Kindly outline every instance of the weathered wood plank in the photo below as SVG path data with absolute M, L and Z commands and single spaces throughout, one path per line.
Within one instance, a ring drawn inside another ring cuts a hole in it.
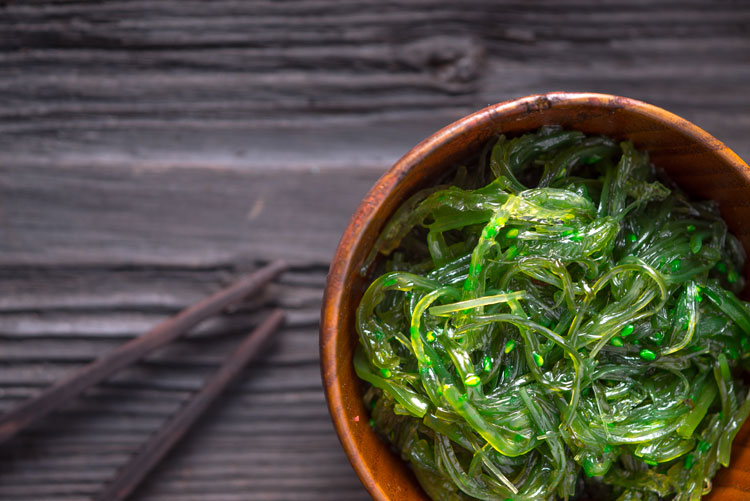
M 16 364 L 61 363 L 86 363 L 99 354 L 109 351 L 122 344 L 122 340 L 72 339 L 63 337 L 51 339 L 6 339 L 2 341 L 2 353 L 4 362 Z M 186 366 L 217 366 L 225 355 L 241 338 L 241 334 L 211 336 L 198 342 L 183 341 L 162 349 L 147 358 L 151 363 L 167 365 L 180 364 Z M 317 331 L 313 327 L 302 329 L 287 329 L 274 348 L 270 350 L 265 358 L 268 363 L 289 364 L 317 362 L 316 351 L 318 347 Z M 248 329 L 241 332 L 247 333 Z
M 750 152 L 745 141 L 750 121 L 744 85 L 750 61 L 748 29 L 750 10 L 746 4 L 733 2 L 610 2 L 603 4 L 573 0 L 543 3 L 470 1 L 460 3 L 430 0 L 418 2 L 309 2 L 212 2 L 209 12 L 201 2 L 11 3 L 5 6 L 0 17 L 0 127 L 0 157 L 26 163 L 42 158 L 73 165 L 85 159 L 104 165 L 135 159 L 143 165 L 215 165 L 263 169 L 271 162 L 289 165 L 386 166 L 432 130 L 488 103 L 550 89 L 610 92 L 653 101 L 703 125 L 702 111 L 719 109 L 735 120 L 712 119 L 706 126 L 746 157 Z
M 270 286 L 265 295 L 291 312 L 292 322 L 281 331 L 267 353 L 220 402 L 201 430 L 195 430 L 184 445 L 189 451 L 172 454 L 183 461 L 176 469 L 167 469 L 150 489 L 147 485 L 137 497 L 159 499 L 185 494 L 248 499 L 294 499 L 301 492 L 318 499 L 329 489 L 334 499 L 366 499 L 337 443 L 323 399 L 317 361 L 317 320 L 325 267 L 316 265 L 295 269 Z M 170 266 L 132 267 L 77 266 L 48 268 L 24 265 L 6 267 L 0 275 L 0 290 L 7 298 L 0 306 L 0 354 L 0 411 L 29 396 L 43 386 L 231 280 L 231 265 L 207 268 Z M 159 350 L 136 368 L 124 371 L 8 444 L 0 454 L 0 496 L 4 499 L 87 499 L 184 403 L 234 346 L 243 332 L 261 317 L 257 299 L 229 314 L 224 321 L 199 327 L 188 339 Z M 295 323 L 294 317 L 310 319 Z M 210 421 L 222 423 L 217 429 Z
M 174 453 L 179 465 L 160 476 L 154 496 L 184 492 L 214 494 L 245 492 L 249 498 L 266 489 L 283 499 L 285 492 L 295 492 L 306 485 L 312 488 L 328 486 L 336 496 L 347 491 L 352 499 L 363 499 L 357 480 L 353 478 L 338 447 L 330 447 L 335 441 L 320 389 L 317 364 L 271 369 L 271 379 L 277 382 L 285 372 L 295 371 L 297 377 L 316 383 L 307 390 L 284 390 L 266 382 L 253 389 L 241 384 L 228 393 L 184 445 L 188 450 Z M 146 391 L 113 383 L 103 386 L 13 441 L 0 454 L 3 476 L 0 492 L 4 499 L 16 496 L 32 499 L 47 495 L 91 495 L 122 463 L 123 457 L 133 453 L 148 437 L 191 393 L 183 390 L 154 390 L 155 386 L 146 383 Z M 136 388 L 152 378 L 162 380 L 161 370 L 135 382 Z M 258 374 L 247 374 L 246 382 L 259 381 Z M 267 368 L 260 367 L 254 371 L 269 372 Z M 26 465 L 30 462 L 36 465 L 31 471 Z M 181 369 L 176 368 L 166 371 L 174 374 Z M 197 389 L 200 377 L 193 381 Z
M 371 170 L 299 172 L 246 172 L 206 169 L 174 169 L 141 171 L 129 169 L 68 168 L 62 177 L 57 166 L 43 166 L 18 170 L 0 165 L 0 189 L 3 193 L 1 222 L 5 236 L 0 243 L 0 265 L 39 264 L 51 263 L 120 266 L 141 264 L 151 266 L 212 267 L 282 256 L 295 263 L 324 265 L 328 262 L 353 209 L 381 172 Z

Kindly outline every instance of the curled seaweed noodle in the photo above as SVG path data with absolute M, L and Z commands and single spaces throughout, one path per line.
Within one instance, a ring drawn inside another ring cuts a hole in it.
M 692 201 L 663 177 L 660 183 L 646 155 L 629 143 L 548 127 L 514 139 L 498 138 L 469 168 L 459 167 L 455 181 L 417 192 L 387 224 L 365 266 L 370 266 L 379 254 L 383 274 L 373 281 L 359 305 L 356 325 L 361 344 L 353 359 L 357 374 L 371 385 L 364 399 L 371 409 L 371 425 L 407 460 L 427 493 L 435 500 L 493 499 L 512 500 L 570 499 L 583 493 L 619 500 L 698 499 L 709 489 L 718 465 L 728 466 L 732 441 L 750 412 L 747 386 L 739 377 L 750 355 L 750 306 L 735 296 L 742 288 L 743 250 L 722 221 L 715 203 Z

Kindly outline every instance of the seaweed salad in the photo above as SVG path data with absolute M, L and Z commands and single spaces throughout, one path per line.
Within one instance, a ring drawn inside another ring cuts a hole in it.
M 473 160 L 451 172 L 444 183 L 421 190 L 406 201 L 385 226 L 364 266 L 376 277 L 363 296 L 355 320 L 360 342 L 353 361 L 357 375 L 370 385 L 364 399 L 371 413 L 370 424 L 409 464 L 426 492 L 435 500 L 551 500 L 556 499 L 695 500 L 711 491 L 711 480 L 720 465 L 728 466 L 732 442 L 750 411 L 749 388 L 742 378 L 750 352 L 750 306 L 736 297 L 743 285 L 744 252 L 737 239 L 729 234 L 715 202 L 691 200 L 650 164 L 647 153 L 636 150 L 632 143 L 547 126 L 535 133 L 494 140 Z

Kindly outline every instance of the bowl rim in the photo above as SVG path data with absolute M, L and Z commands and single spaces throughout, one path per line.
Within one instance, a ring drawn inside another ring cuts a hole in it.
M 338 375 L 336 353 L 338 329 L 342 300 L 347 293 L 346 278 L 349 274 L 358 270 L 358 263 L 354 263 L 351 251 L 362 237 L 371 223 L 371 216 L 377 212 L 391 191 L 413 167 L 417 165 L 433 151 L 453 141 L 467 130 L 489 125 L 505 115 L 511 115 L 516 112 L 541 112 L 553 106 L 566 105 L 577 105 L 593 108 L 602 108 L 612 111 L 625 108 L 630 111 L 677 130 L 711 149 L 750 182 L 750 167 L 735 153 L 720 141 L 693 123 L 675 114 L 653 105 L 634 99 L 614 95 L 584 92 L 551 92 L 542 94 L 536 94 L 496 103 L 457 120 L 424 139 L 411 149 L 378 179 L 362 200 L 353 214 L 343 234 L 333 257 L 327 278 L 321 311 L 320 340 L 321 373 L 328 406 L 337 435 L 351 464 L 362 483 L 375 500 L 386 501 L 390 499 L 377 481 L 368 465 L 362 458 L 362 452 L 353 437 L 353 423 L 349 422 L 343 410 L 342 382 Z

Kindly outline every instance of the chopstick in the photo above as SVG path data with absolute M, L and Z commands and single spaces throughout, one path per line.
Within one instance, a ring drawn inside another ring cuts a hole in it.
M 244 366 L 256 355 L 267 339 L 284 321 L 284 313 L 277 309 L 270 314 L 238 347 L 225 361 L 217 372 L 208 380 L 200 391 L 157 432 L 135 456 L 123 467 L 114 480 L 110 483 L 95 497 L 93 501 L 118 501 L 126 499 L 142 480 L 185 434 L 191 426 L 227 386 L 241 371 Z
M 117 371 L 137 361 L 153 350 L 169 343 L 186 333 L 191 328 L 203 320 L 220 312 L 229 305 L 236 302 L 257 291 L 286 269 L 288 265 L 282 260 L 278 260 L 238 280 L 228 287 L 189 307 L 140 336 L 124 344 L 74 372 L 67 377 L 9 411 L 0 417 L 0 445 L 25 428 L 39 420 L 88 388 L 100 382 Z

